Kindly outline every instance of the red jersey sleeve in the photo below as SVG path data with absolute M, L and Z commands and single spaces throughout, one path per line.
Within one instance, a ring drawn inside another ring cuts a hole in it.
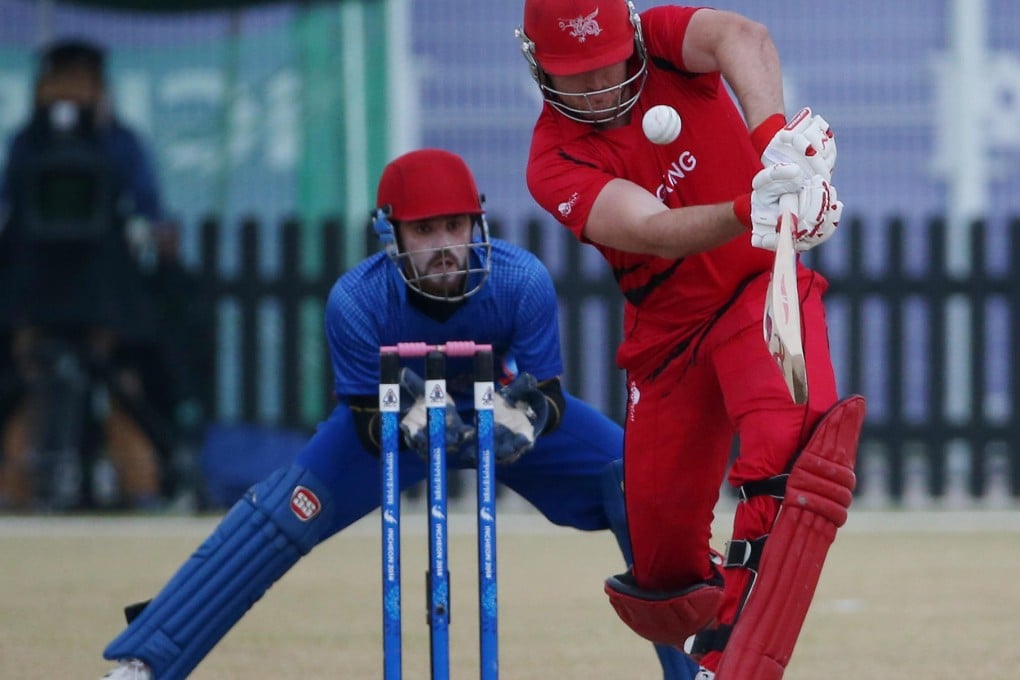
M 571 144 L 568 151 L 559 142 L 574 133 L 588 128 L 571 129 L 582 124 L 570 121 L 546 106 L 535 127 L 526 174 L 526 179 L 529 190 L 538 204 L 574 233 L 578 239 L 587 242 L 582 233 L 591 211 L 593 203 L 603 188 L 614 176 L 600 168 L 604 164 L 595 156 L 586 158 L 579 144 Z
M 642 30 L 647 50 L 650 56 L 661 57 L 667 60 L 679 70 L 686 70 L 682 56 L 682 46 L 691 18 L 702 7 L 670 6 L 662 6 L 641 12 Z

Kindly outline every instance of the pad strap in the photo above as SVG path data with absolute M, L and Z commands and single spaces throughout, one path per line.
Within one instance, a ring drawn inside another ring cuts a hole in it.
M 724 650 L 733 630 L 733 626 L 729 624 L 722 624 L 716 627 L 701 629 L 695 636 L 692 643 L 690 653 L 694 658 L 699 658 L 710 652 L 721 652 Z
M 731 540 L 728 544 L 722 567 L 729 569 L 743 568 L 753 572 L 751 584 L 753 585 L 768 535 L 751 540 Z M 694 637 L 690 654 L 699 657 L 711 651 L 720 652 L 724 650 L 733 628 L 733 624 L 720 624 L 716 627 L 700 629 Z
M 724 565 L 725 568 L 745 568 L 757 573 L 767 537 L 766 535 L 752 540 L 743 540 L 735 539 L 730 541 L 727 547 Z
M 753 497 L 767 495 L 781 500 L 785 497 L 788 474 L 781 474 L 766 479 L 750 481 L 742 485 L 737 489 L 740 501 L 746 501 Z

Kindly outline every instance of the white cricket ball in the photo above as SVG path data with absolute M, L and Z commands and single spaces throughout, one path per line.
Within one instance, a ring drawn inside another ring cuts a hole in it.
M 648 140 L 656 144 L 662 145 L 671 143 L 679 136 L 681 129 L 681 118 L 675 109 L 667 105 L 656 105 L 648 110 L 644 115 L 642 122 L 643 131 Z

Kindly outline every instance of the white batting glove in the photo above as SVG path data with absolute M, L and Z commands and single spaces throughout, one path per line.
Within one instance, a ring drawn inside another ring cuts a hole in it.
M 829 125 L 821 116 L 813 115 L 810 108 L 806 107 L 798 112 L 786 125 L 777 132 L 769 142 L 761 156 L 762 163 L 766 166 L 778 163 L 794 163 L 800 167 L 805 177 L 817 174 L 827 181 L 831 181 L 836 159 L 837 152 L 835 136 Z
M 751 244 L 756 247 L 774 251 L 777 247 L 779 222 L 781 213 L 780 197 L 786 194 L 796 194 L 800 192 L 803 177 L 800 167 L 791 163 L 779 163 L 768 166 L 757 173 L 752 182 L 751 205 L 751 217 L 752 227 Z
M 802 252 L 813 248 L 831 238 L 839 224 L 844 204 L 838 200 L 836 189 L 820 175 L 814 175 L 806 182 L 799 194 L 798 224 L 794 236 L 794 246 L 797 251 Z
M 794 246 L 797 251 L 806 251 L 828 240 L 834 233 L 841 217 L 843 205 L 838 199 L 835 187 L 818 175 L 811 176 L 807 181 L 803 181 L 800 168 L 790 163 L 780 163 L 765 168 L 756 175 L 752 183 L 751 205 L 752 237 L 752 246 L 775 251 L 778 240 L 779 222 L 781 213 L 780 198 L 786 194 L 797 194 L 796 222 L 794 230 Z

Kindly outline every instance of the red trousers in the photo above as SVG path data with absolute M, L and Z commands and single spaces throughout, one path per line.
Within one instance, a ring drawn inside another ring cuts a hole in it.
M 676 590 L 713 577 L 709 556 L 711 526 L 735 435 L 740 438 L 739 456 L 728 473 L 728 482 L 734 486 L 784 473 L 794 454 L 804 446 L 818 420 L 838 401 L 821 296 L 828 284 L 819 274 L 802 268 L 798 278 L 809 393 L 808 404 L 796 406 L 763 339 L 762 322 L 768 273 L 753 279 L 733 302 L 674 359 L 666 365 L 628 367 L 628 405 L 624 456 L 627 514 L 634 556 L 633 572 L 639 587 L 652 590 Z M 739 503 L 733 538 L 755 538 L 768 533 L 774 521 L 779 504 L 769 497 L 758 497 L 747 503 Z M 733 579 L 728 572 L 723 614 L 735 610 L 747 579 L 742 569 Z M 637 332 L 638 342 L 654 341 L 654 330 Z

